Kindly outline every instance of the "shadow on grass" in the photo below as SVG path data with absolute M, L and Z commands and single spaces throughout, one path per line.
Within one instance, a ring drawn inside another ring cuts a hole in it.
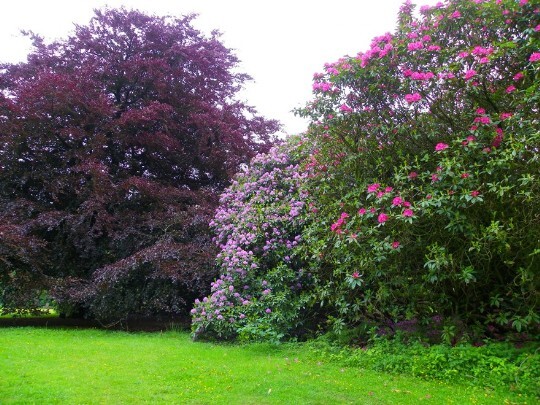
M 64 328 L 95 329 L 133 331 L 155 332 L 173 330 L 178 330 L 185 331 L 189 330 L 191 318 L 187 317 L 177 317 L 164 319 L 144 317 L 135 317 L 121 322 L 117 322 L 110 324 L 104 324 L 93 319 L 77 318 L 66 318 L 46 316 L 42 317 L 0 317 L 0 328 L 7 327 L 27 327 Z

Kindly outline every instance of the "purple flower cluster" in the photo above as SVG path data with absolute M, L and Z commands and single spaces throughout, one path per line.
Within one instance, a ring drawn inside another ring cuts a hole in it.
M 274 288 L 266 275 L 281 266 L 296 273 L 288 286 L 289 291 L 296 290 L 305 276 L 296 257 L 296 249 L 302 240 L 300 232 L 305 220 L 306 200 L 309 193 L 299 188 L 308 175 L 293 159 L 289 143 L 274 148 L 267 154 L 256 155 L 248 170 L 237 175 L 231 186 L 220 196 L 220 205 L 210 225 L 216 233 L 214 240 L 220 249 L 216 262 L 222 275 L 211 285 L 211 295 L 195 302 L 192 313 L 195 332 L 212 331 L 219 335 L 232 336 L 252 318 L 272 317 L 277 308 L 273 307 Z

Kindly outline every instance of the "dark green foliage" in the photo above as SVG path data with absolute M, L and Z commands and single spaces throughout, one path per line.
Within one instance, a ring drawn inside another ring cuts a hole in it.
M 540 146 L 538 112 L 540 65 L 537 54 L 540 41 L 538 7 L 513 1 L 481 2 L 455 0 L 446 5 L 423 9 L 418 19 L 409 3 L 402 7 L 397 31 L 374 39 L 368 51 L 330 64 L 314 80 L 315 99 L 301 113 L 313 120 L 307 135 L 315 150 L 306 166 L 316 170 L 305 186 L 319 214 L 304 232 L 303 256 L 312 258 L 310 270 L 316 278 L 315 296 L 330 314 L 328 320 L 335 329 L 372 322 L 383 324 L 415 320 L 424 324 L 437 314 L 456 327 L 495 327 L 508 331 L 536 331 L 539 323 L 540 247 L 539 177 L 540 165 L 537 152 Z M 455 333 L 447 324 L 447 337 Z
M 531 344 L 518 348 L 509 343 L 499 343 L 491 342 L 481 346 L 461 345 L 453 347 L 446 345 L 425 345 L 418 341 L 406 344 L 399 339 L 378 339 L 373 343 L 363 348 L 344 348 L 341 344 L 337 345 L 330 339 L 321 338 L 310 343 L 316 355 L 324 355 L 344 365 L 359 367 L 371 370 L 403 374 L 425 378 L 484 387 L 489 389 L 504 388 L 536 398 L 540 398 L 540 349 L 538 345 Z

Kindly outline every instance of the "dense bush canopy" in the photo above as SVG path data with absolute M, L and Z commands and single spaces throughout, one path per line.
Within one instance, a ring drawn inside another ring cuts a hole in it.
M 190 307 L 193 299 L 208 290 L 209 283 L 215 276 L 213 262 L 216 253 L 211 243 L 207 225 L 216 206 L 219 193 L 229 183 L 229 177 L 258 152 L 267 151 L 277 124 L 257 116 L 253 108 L 236 101 L 235 95 L 249 77 L 235 72 L 239 61 L 220 41 L 217 31 L 206 37 L 191 26 L 192 16 L 178 18 L 149 16 L 137 11 L 106 9 L 97 12 L 88 25 L 77 26 L 71 37 L 48 44 L 38 35 L 29 33 L 34 45 L 26 63 L 0 65 L 0 301 L 6 310 L 29 308 L 40 303 L 35 300 L 48 295 L 66 309 L 75 308 L 103 319 L 120 319 L 130 314 L 183 313 Z
M 221 310 L 221 284 L 239 293 L 239 301 L 225 301 L 226 314 L 256 314 L 263 330 L 274 328 L 275 336 L 286 336 L 302 321 L 315 317 L 319 327 L 340 330 L 346 326 L 375 325 L 381 333 L 404 325 L 453 343 L 465 332 L 491 337 L 506 331 L 535 331 L 540 320 L 538 314 L 540 259 L 540 163 L 539 159 L 540 137 L 540 6 L 527 0 L 453 0 L 415 11 L 409 1 L 400 9 L 397 31 L 374 38 L 369 50 L 326 65 L 323 73 L 315 74 L 313 85 L 314 100 L 298 113 L 312 120 L 303 140 L 289 139 L 288 156 L 299 156 L 295 149 L 303 149 L 301 159 L 273 187 L 300 179 L 284 198 L 265 199 L 264 212 L 280 212 L 294 193 L 302 196 L 302 209 L 290 224 L 297 224 L 298 245 L 267 267 L 244 268 L 241 278 L 225 261 L 229 251 L 223 237 L 218 238 L 222 252 L 218 262 L 222 275 L 211 296 L 194 308 L 194 331 L 221 331 L 227 336 L 241 335 L 249 323 L 236 317 L 215 319 Z M 258 214 L 260 208 L 247 208 L 257 193 L 265 193 L 267 171 L 260 171 L 260 160 L 253 161 L 248 182 L 243 174 L 226 195 L 241 195 L 233 205 L 226 196 L 221 205 L 227 212 L 227 222 L 218 210 L 216 231 L 233 241 L 245 226 L 245 209 Z M 269 231 L 260 227 L 262 220 L 254 221 L 253 237 L 242 239 L 241 249 L 251 252 L 248 263 L 262 262 L 279 234 L 288 236 L 289 224 Z M 277 314 L 279 306 L 262 305 L 270 299 L 260 295 L 260 280 L 273 277 L 272 291 L 287 290 L 287 303 L 296 303 Z M 291 279 L 309 274 L 309 282 L 294 290 L 290 288 Z
M 298 255 L 298 248 L 302 241 L 302 231 L 306 222 L 305 216 L 307 191 L 299 189 L 307 177 L 301 173 L 300 163 L 303 154 L 300 147 L 292 148 L 289 142 L 271 149 L 268 154 L 262 154 L 253 159 L 250 166 L 245 172 L 238 175 L 230 187 L 221 196 L 219 209 L 210 225 L 217 231 L 215 241 L 221 250 L 217 257 L 217 263 L 221 271 L 220 278 L 213 283 L 211 296 L 195 301 L 193 328 L 196 335 L 208 334 L 223 338 L 239 337 L 245 339 L 279 340 L 300 330 L 304 321 L 301 311 L 306 305 L 307 296 L 302 292 L 313 282 L 305 267 L 307 261 Z

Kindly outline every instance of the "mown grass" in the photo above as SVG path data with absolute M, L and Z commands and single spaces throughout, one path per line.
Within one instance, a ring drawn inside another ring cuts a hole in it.
M 480 404 L 535 403 L 515 393 L 488 390 L 443 382 L 425 381 L 417 378 L 393 375 L 364 370 L 354 367 L 344 367 L 316 355 L 305 345 L 221 345 L 191 341 L 189 335 L 183 332 L 149 333 L 132 333 L 91 330 L 28 328 L 0 328 L 0 403 L 73 404 L 114 403 L 250 404 L 412 404 L 422 403 L 443 404 Z

